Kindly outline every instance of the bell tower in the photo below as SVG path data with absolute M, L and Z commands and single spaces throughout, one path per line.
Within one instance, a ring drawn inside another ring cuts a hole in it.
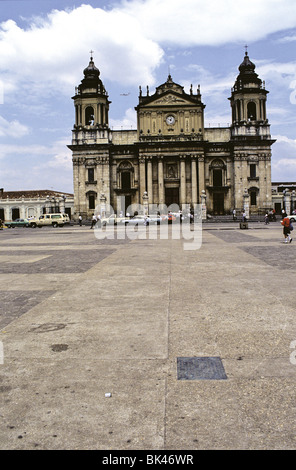
M 276 141 L 271 139 L 270 126 L 267 118 L 266 109 L 267 94 L 269 93 L 265 88 L 265 83 L 260 79 L 255 71 L 255 65 L 251 61 L 246 50 L 243 62 L 239 65 L 239 74 L 231 91 L 230 103 L 232 110 L 232 123 L 230 128 L 234 162 L 233 175 L 233 197 L 232 206 L 237 209 L 244 207 L 247 203 L 251 213 L 262 213 L 272 207 L 271 186 L 271 146 Z
M 239 68 L 239 74 L 233 87 L 230 100 L 232 111 L 232 124 L 231 129 L 233 138 L 250 135 L 270 138 L 270 128 L 266 114 L 266 103 L 268 91 L 265 89 L 265 85 L 255 72 L 255 66 L 250 60 L 246 50 L 244 59 Z
M 75 112 L 75 121 L 72 133 L 72 144 L 67 146 L 72 150 L 74 189 L 74 217 L 76 218 L 80 215 L 86 218 L 90 218 L 94 212 L 96 207 L 99 203 L 102 196 L 106 197 L 106 202 L 110 204 L 109 148 L 112 138 L 112 132 L 109 127 L 108 118 L 110 102 L 106 90 L 100 77 L 100 71 L 95 65 L 91 54 L 89 64 L 83 71 L 84 77 L 79 86 L 75 88 L 75 94 L 72 98 L 74 102 Z
M 74 137 L 79 137 L 79 130 L 83 129 L 86 133 L 95 129 L 109 129 L 108 121 L 109 105 L 111 103 L 108 99 L 108 95 L 100 77 L 100 71 L 95 65 L 91 55 L 89 65 L 84 70 L 84 77 L 81 82 L 81 83 L 75 90 L 75 95 L 72 99 L 74 100 L 75 112 Z

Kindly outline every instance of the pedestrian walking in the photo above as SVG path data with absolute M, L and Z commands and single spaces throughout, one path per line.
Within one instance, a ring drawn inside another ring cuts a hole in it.
M 267 212 L 265 215 L 265 223 L 266 225 L 269 224 L 269 215 Z
M 93 228 L 95 225 L 97 221 L 97 218 L 95 214 L 92 216 L 92 220 L 90 229 L 94 229 Z
M 236 214 L 236 210 L 234 209 L 232 213 L 233 215 L 233 220 L 236 220 L 237 219 Z
M 82 226 L 82 217 L 80 214 L 78 218 L 79 226 Z
M 281 223 L 283 226 L 284 243 L 291 243 L 292 241 L 291 235 L 290 234 L 293 229 L 293 226 L 289 218 L 289 217 L 285 216 L 281 222 Z

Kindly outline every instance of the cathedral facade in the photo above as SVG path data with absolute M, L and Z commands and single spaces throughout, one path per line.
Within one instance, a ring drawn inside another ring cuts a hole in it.
M 234 208 L 238 212 L 243 211 L 246 199 L 248 203 L 249 214 L 262 214 L 272 207 L 271 174 L 271 147 L 273 143 L 266 111 L 267 89 L 255 71 L 255 67 L 246 52 L 229 99 L 232 112 L 230 127 L 208 128 L 204 126 L 204 108 L 199 86 L 195 92 L 191 87 L 189 94 L 185 92 L 183 87 L 173 81 L 171 75 L 150 95 L 148 87 L 145 94 L 139 88 L 139 101 L 135 108 L 137 113 L 137 130 L 115 131 L 109 128 L 109 98 L 92 57 L 84 72 L 84 76 L 73 97 L 75 109 L 75 122 L 72 134 L 72 143 L 68 146 L 72 151 L 74 187 L 74 217 L 90 218 L 103 200 L 117 213 L 124 211 L 131 205 L 142 204 L 144 196 L 149 205 L 166 206 L 187 204 L 191 207 L 205 200 L 207 212 L 213 215 L 229 214 Z

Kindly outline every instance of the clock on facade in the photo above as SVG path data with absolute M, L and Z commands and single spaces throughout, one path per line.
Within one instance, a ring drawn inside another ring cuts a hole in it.
M 166 123 L 169 125 L 173 125 L 175 123 L 175 119 L 174 116 L 170 115 L 166 118 Z

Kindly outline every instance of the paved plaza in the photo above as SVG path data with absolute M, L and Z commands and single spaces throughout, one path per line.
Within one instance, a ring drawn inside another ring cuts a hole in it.
M 173 239 L 170 226 L 168 239 L 97 239 L 89 226 L 33 229 L 5 229 L 0 232 L 0 282 L 1 298 L 0 333 L 0 449 L 43 449 L 164 450 L 243 449 L 295 449 L 296 324 L 295 309 L 296 240 L 288 245 L 283 244 L 282 228 L 279 221 L 266 226 L 262 223 L 249 223 L 249 230 L 240 230 L 238 223 L 203 223 L 201 249 L 184 250 L 184 239 Z

